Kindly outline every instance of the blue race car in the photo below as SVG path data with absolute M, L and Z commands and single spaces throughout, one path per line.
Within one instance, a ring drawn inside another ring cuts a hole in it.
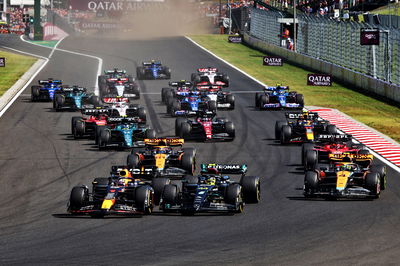
M 151 60 L 153 61 L 148 62 L 144 62 L 143 61 L 142 66 L 137 67 L 137 79 L 141 80 L 148 79 L 170 79 L 171 77 L 171 71 L 169 67 L 165 66 L 164 67 L 160 61 Z
M 206 111 L 217 112 L 217 105 L 216 101 L 211 100 L 207 97 L 201 94 L 197 91 L 192 91 L 190 92 L 178 92 L 175 96 L 175 98 L 169 98 L 169 102 L 167 104 L 167 113 L 173 116 L 193 116 L 200 112 Z
M 165 212 L 170 212 L 175 211 L 183 214 L 190 215 L 201 212 L 219 212 L 242 213 L 245 203 L 258 203 L 260 199 L 260 178 L 256 176 L 245 176 L 247 169 L 247 165 L 231 164 L 201 164 L 201 174 L 198 176 L 193 176 L 187 175 L 182 182 L 182 193 L 176 184 L 169 184 L 165 185 L 162 194 L 159 208 Z M 230 177 L 222 174 L 241 174 L 240 182 L 233 181 Z
M 94 95 L 87 93 L 86 88 L 75 86 L 63 86 L 61 89 L 56 91 L 53 100 L 53 108 L 57 111 L 59 111 L 66 108 L 70 109 L 79 110 L 87 108 L 95 108 L 100 106 L 100 102 L 98 97 Z
M 50 78 L 47 80 L 38 80 L 39 86 L 35 85 L 34 84 L 31 88 L 31 101 L 41 101 L 39 100 L 46 101 L 52 101 L 54 98 L 55 93 L 57 90 L 61 90 L 62 81 L 60 80 L 54 80 Z
M 109 146 L 115 146 L 123 148 L 130 148 L 134 147 L 135 141 L 142 140 L 146 138 L 155 138 L 155 131 L 144 124 L 142 124 L 140 119 L 135 117 L 110 117 L 106 119 L 108 125 L 104 126 L 98 126 L 99 137 L 98 140 L 98 146 L 100 150 L 107 148 Z
M 289 86 L 282 86 L 278 84 L 277 86 L 273 87 L 265 87 L 262 93 L 256 93 L 255 98 L 255 106 L 261 110 L 266 109 L 291 108 L 304 108 L 304 96 L 301 94 L 299 94 L 295 91 L 289 91 Z

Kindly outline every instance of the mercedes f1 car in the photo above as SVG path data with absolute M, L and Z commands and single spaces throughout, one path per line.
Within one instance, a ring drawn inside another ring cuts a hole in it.
M 275 125 L 275 138 L 281 142 L 281 144 L 297 143 L 308 142 L 314 142 L 316 137 L 320 134 L 337 134 L 337 129 L 335 125 L 331 125 L 328 121 L 323 119 L 318 116 L 318 113 L 306 111 L 301 112 L 291 112 L 285 114 L 288 121 L 277 121 Z
M 228 75 L 223 73 L 219 73 L 217 68 L 209 67 L 205 68 L 201 68 L 197 69 L 197 73 L 193 73 L 192 72 L 191 79 L 195 86 L 201 86 L 208 85 L 206 86 L 215 85 L 227 87 L 229 86 L 229 84 L 230 80 Z
M 313 171 L 307 171 L 305 175 L 304 186 L 304 196 L 308 198 L 313 197 L 338 198 L 379 198 L 381 190 L 385 189 L 386 183 L 386 168 L 383 166 L 375 166 L 368 168 L 364 168 L 359 164 L 351 162 L 337 162 L 329 164 L 327 167 L 320 167 Z M 355 158 L 360 157 L 357 154 Z
M 247 169 L 247 165 L 229 164 L 201 164 L 202 170 L 200 176 L 186 176 L 182 182 L 182 192 L 179 191 L 179 187 L 174 184 L 169 184 L 165 186 L 162 195 L 160 205 L 160 209 L 166 212 L 176 211 L 186 215 L 191 215 L 201 212 L 219 212 L 242 213 L 245 203 L 258 203 L 260 199 L 260 178 L 255 176 L 245 176 Z M 238 174 L 242 175 L 240 182 L 233 182 L 230 177 L 223 174 Z
M 201 95 L 198 92 L 194 91 L 185 95 L 181 95 L 177 98 L 172 98 L 167 105 L 167 113 L 173 116 L 195 116 L 198 112 L 207 111 L 211 111 L 216 112 L 217 108 L 217 105 L 216 101 L 209 100 L 209 98 Z
M 143 143 L 138 143 L 127 158 L 127 164 L 129 168 L 136 169 L 141 169 L 142 173 L 152 176 L 161 177 L 159 176 L 180 178 L 186 174 L 193 174 L 196 166 L 195 162 L 196 150 L 193 148 L 181 148 L 184 142 L 184 139 L 168 138 L 163 138 L 159 139 L 145 139 Z M 176 145 L 180 148 L 175 149 Z
M 53 107 L 56 111 L 60 111 L 63 109 L 72 109 L 77 110 L 88 108 L 94 108 L 100 106 L 99 98 L 93 94 L 89 94 L 86 92 L 86 88 L 75 86 L 69 87 L 71 86 L 63 86 L 61 89 L 56 91 L 54 96 L 53 103 Z
M 143 62 L 141 67 L 137 67 L 137 77 L 139 80 L 152 79 L 170 79 L 171 77 L 171 71 L 169 67 L 165 66 L 164 67 L 160 61 L 151 60 L 153 61 L 147 62 Z
M 62 81 L 60 80 L 56 80 L 49 78 L 51 79 L 45 80 L 38 80 L 39 86 L 35 85 L 34 84 L 31 88 L 31 101 L 53 101 L 55 93 L 57 90 L 61 90 Z
M 89 215 L 95 217 L 103 217 L 107 215 L 136 215 L 151 214 L 154 206 L 154 190 L 150 181 L 146 181 L 132 177 L 128 169 L 121 169 L 116 175 L 112 174 L 109 178 L 95 178 L 92 184 L 92 191 L 90 194 L 88 186 L 76 186 L 72 189 L 69 200 L 68 208 L 68 212 L 74 215 Z
M 142 140 L 146 138 L 155 138 L 155 131 L 151 129 L 146 125 L 140 122 L 142 121 L 135 117 L 107 117 L 107 126 L 98 126 L 98 141 L 98 145 L 99 149 L 104 149 L 110 146 L 116 146 L 122 148 L 134 148 L 134 141 Z
M 175 134 L 180 137 L 186 140 L 189 139 L 193 139 L 205 141 L 208 140 L 227 140 L 232 141 L 235 137 L 235 128 L 233 122 L 230 121 L 224 118 L 215 117 L 215 112 L 206 111 L 204 112 L 199 112 L 197 116 L 194 120 L 187 119 L 182 117 L 177 117 L 175 124 Z
M 256 108 L 260 108 L 261 110 L 266 109 L 291 108 L 304 108 L 304 96 L 301 94 L 299 94 L 295 91 L 289 91 L 289 86 L 282 86 L 278 85 L 275 87 L 265 87 L 263 91 L 264 92 L 256 93 L 255 98 L 255 104 Z

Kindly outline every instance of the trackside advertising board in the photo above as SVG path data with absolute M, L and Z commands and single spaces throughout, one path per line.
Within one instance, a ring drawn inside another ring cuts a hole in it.
M 264 56 L 263 59 L 263 65 L 266 66 L 283 66 L 283 58 L 279 57 L 268 56 Z
M 379 45 L 380 41 L 380 36 L 379 29 L 361 29 L 360 32 L 360 45 Z
M 233 36 L 228 36 L 228 42 L 231 43 L 242 43 L 242 37 L 237 35 Z
M 6 61 L 5 63 L 5 59 L 6 58 L 2 57 L 0 59 L 0 67 L 5 67 Z
M 332 76 L 328 74 L 308 74 L 307 77 L 307 85 L 312 86 L 332 86 Z

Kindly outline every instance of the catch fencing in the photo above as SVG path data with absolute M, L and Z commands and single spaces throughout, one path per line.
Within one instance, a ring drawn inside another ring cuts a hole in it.
M 300 15 L 297 19 L 298 23 L 297 32 L 297 52 L 309 56 L 335 64 L 373 77 L 390 83 L 400 84 L 400 30 L 395 28 L 391 28 L 381 25 L 351 21 L 340 21 L 326 17 Z M 278 21 L 278 18 L 283 18 L 282 13 L 275 11 L 268 11 L 252 8 L 249 35 L 270 44 L 281 46 L 281 35 L 284 24 Z M 380 45 L 372 46 L 360 45 L 360 29 L 371 29 L 377 27 L 380 31 Z

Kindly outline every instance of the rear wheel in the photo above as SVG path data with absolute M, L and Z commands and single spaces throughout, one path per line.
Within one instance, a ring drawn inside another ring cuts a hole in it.
M 35 101 L 38 100 L 38 99 L 40 95 L 40 86 L 32 86 L 31 89 L 31 101 Z
M 141 122 L 146 122 L 146 119 L 147 115 L 146 111 L 144 107 L 140 107 L 139 109 L 138 107 L 138 117 L 143 121 Z
M 275 138 L 276 140 L 280 140 L 280 139 L 282 128 L 285 125 L 287 125 L 287 122 L 283 121 L 276 121 L 275 126 Z
M 299 107 L 302 108 L 304 107 L 304 98 L 303 94 L 296 94 L 296 103 L 300 105 Z
M 170 90 L 170 88 L 162 88 L 161 95 L 161 101 L 164 103 L 166 103 L 166 92 Z
M 170 179 L 168 178 L 153 178 L 152 181 L 152 186 L 154 190 L 154 204 L 159 205 L 162 194 L 165 186 L 171 183 Z
M 380 188 L 381 190 L 385 190 L 386 186 L 386 177 L 387 173 L 386 166 L 382 165 L 373 165 L 370 167 L 370 171 L 378 173 L 380 181 Z
M 243 205 L 242 194 L 242 189 L 241 185 L 237 184 L 231 184 L 227 187 L 226 194 L 226 202 L 229 204 L 235 205 L 236 207 L 235 211 L 233 212 L 239 213 L 243 212 L 244 204 Z
M 281 144 L 286 144 L 290 143 L 291 133 L 291 127 L 289 125 L 286 125 L 282 126 L 282 128 L 280 138 Z
M 260 100 L 260 109 L 264 109 L 264 105 L 267 104 L 269 104 L 269 95 L 261 95 Z
M 379 198 L 380 194 L 380 179 L 378 173 L 372 172 L 367 174 L 365 178 L 365 185 L 368 190 L 370 190 L 371 194 L 372 195 L 376 198 Z
M 186 122 L 182 122 L 184 123 L 181 123 L 179 135 L 180 138 L 186 139 L 190 137 L 191 127 L 192 126 L 188 123 Z
M 230 104 L 229 109 L 233 110 L 235 107 L 235 99 L 234 95 L 227 95 L 226 100 L 226 102 Z
M 313 170 L 315 169 L 318 162 L 318 158 L 317 151 L 311 150 L 307 150 L 305 154 L 305 170 Z
M 327 130 L 328 134 L 336 134 L 338 133 L 336 125 L 327 125 Z
M 193 175 L 195 170 L 195 155 L 188 153 L 184 153 L 181 158 L 181 161 L 182 169 L 186 170 L 188 174 Z
M 139 157 L 135 154 L 129 154 L 127 157 L 127 164 L 128 168 L 132 169 L 136 169 L 140 167 L 140 162 Z
M 75 127 L 76 122 L 82 119 L 82 117 L 72 117 L 71 122 L 71 134 L 74 135 Z
M 241 186 L 242 186 L 243 196 L 245 203 L 258 203 L 260 199 L 260 178 L 256 176 L 243 176 L 240 182 Z
M 179 190 L 177 186 L 172 184 L 169 184 L 164 186 L 162 194 L 162 203 L 165 207 L 166 204 L 175 205 L 178 203 L 178 198 Z M 164 211 L 168 211 L 164 208 L 163 207 Z
M 225 127 L 226 133 L 227 133 L 229 138 L 231 139 L 229 140 L 233 140 L 235 137 L 235 128 L 233 122 L 232 122 L 229 121 L 225 123 Z
M 180 117 L 178 117 L 175 121 L 175 136 L 180 136 L 181 124 L 185 122 L 186 122 L 186 118 Z
M 318 175 L 316 172 L 312 171 L 307 171 L 305 175 L 304 184 L 304 192 L 303 192 L 305 197 L 312 197 L 313 195 L 314 190 L 318 188 Z
M 208 103 L 208 111 L 211 111 L 216 112 L 217 110 L 217 102 L 213 100 L 210 100 Z
M 55 103 L 55 107 L 56 111 L 59 111 L 63 106 L 65 102 L 65 96 L 60 94 L 56 94 L 54 99 Z
M 260 98 L 262 94 L 263 93 L 256 93 L 255 96 L 255 107 L 258 108 L 260 107 Z
M 157 138 L 156 137 L 156 133 L 154 129 L 147 129 L 145 133 L 145 137 L 149 139 Z
M 74 134 L 74 138 L 79 138 L 84 136 L 85 132 L 85 122 L 81 120 L 79 120 L 75 122 Z
M 171 116 L 176 116 L 175 112 L 181 110 L 181 105 L 179 101 L 173 101 L 170 107 L 170 112 Z
M 140 88 L 136 83 L 134 86 L 133 84 L 133 88 L 132 90 L 133 94 L 137 95 L 135 97 L 136 99 L 140 99 Z
M 135 194 L 135 204 L 138 210 L 143 212 L 145 214 L 151 214 L 153 209 L 153 191 L 151 187 L 149 186 L 141 186 L 136 189 Z
M 314 144 L 310 143 L 303 143 L 302 147 L 301 156 L 302 164 L 305 168 L 305 164 L 306 152 L 309 150 L 313 150 L 314 146 Z
M 109 129 L 105 128 L 103 128 L 100 133 L 99 141 L 98 143 L 99 149 L 104 149 L 106 148 L 108 143 L 111 138 L 111 131 Z

